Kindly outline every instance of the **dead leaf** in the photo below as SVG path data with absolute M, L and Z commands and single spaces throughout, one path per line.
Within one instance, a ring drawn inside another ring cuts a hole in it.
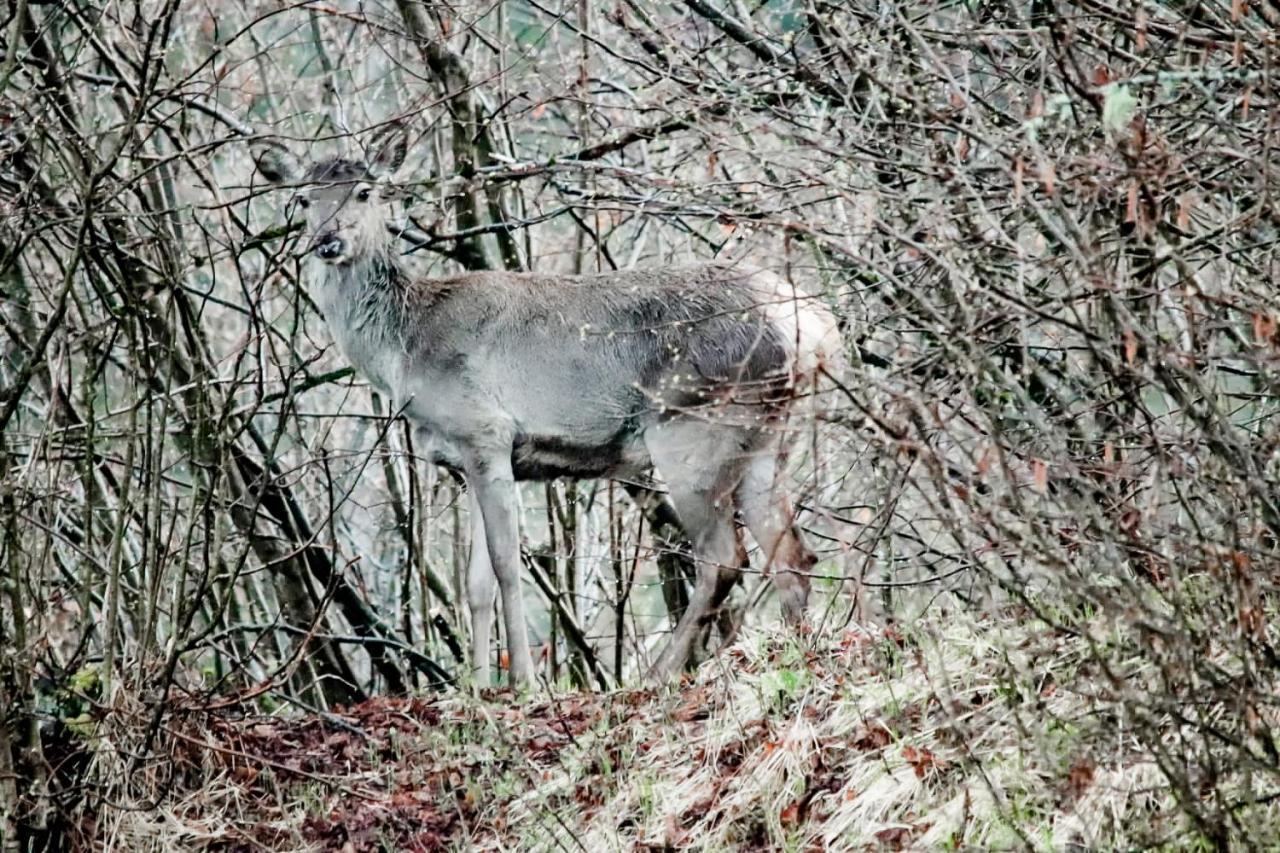
M 1048 161 L 1044 161 L 1041 166 L 1040 177 L 1045 194 L 1050 196 L 1054 195 L 1056 183 L 1056 173 L 1054 165 Z
M 671 714 L 672 718 L 679 722 L 690 722 L 695 720 L 708 718 L 710 712 L 708 698 L 708 689 L 704 686 L 700 686 L 686 692 L 684 703 Z
M 1189 227 L 1191 211 L 1196 201 L 1196 195 L 1192 192 L 1185 192 L 1179 196 L 1176 224 L 1178 228 L 1185 230 Z
M 871 751 L 880 749 L 888 745 L 892 738 L 891 732 L 882 723 L 872 723 L 867 726 L 861 727 L 855 734 L 852 741 L 854 748 L 865 751 Z
M 991 450 L 990 445 L 984 446 L 982 454 L 976 464 L 976 471 L 981 476 L 985 476 L 990 470 L 992 465 Z
M 930 772 L 940 767 L 941 763 L 933 752 L 924 747 L 915 747 L 908 745 L 903 748 L 903 758 L 912 768 L 917 778 L 922 779 Z
M 1138 345 L 1135 333 L 1132 329 L 1126 329 L 1123 334 L 1124 340 L 1124 351 L 1126 364 L 1134 365 L 1137 355 L 1138 349 Z
M 894 850 L 904 849 L 911 839 L 912 831 L 910 827 L 900 826 L 879 830 L 874 835 L 880 843 Z
M 476 807 L 476 797 L 473 791 L 468 787 L 459 793 L 457 798 L 460 808 L 465 812 L 469 813 L 474 811 Z
M 1079 799 L 1092 783 L 1095 775 L 1096 766 L 1089 758 L 1085 757 L 1077 760 L 1071 767 L 1068 772 L 1066 787 L 1066 796 L 1073 801 Z
M 1260 345 L 1264 345 L 1270 342 L 1275 338 L 1277 329 L 1277 321 L 1274 316 L 1255 311 L 1252 319 L 1255 342 Z
M 676 815 L 670 814 L 666 816 L 665 822 L 664 843 L 667 848 L 676 848 L 684 845 L 688 837 L 688 831 L 681 826 Z

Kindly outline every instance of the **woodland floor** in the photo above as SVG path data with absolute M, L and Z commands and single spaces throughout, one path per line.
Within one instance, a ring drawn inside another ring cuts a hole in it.
M 795 638 L 781 632 L 749 634 L 675 689 L 539 695 L 517 704 L 508 693 L 375 699 L 325 715 L 244 716 L 225 712 L 170 722 L 174 762 L 157 807 L 115 810 L 96 817 L 94 833 L 107 849 L 410 851 L 446 849 L 582 850 L 1115 849 L 1179 838 L 1180 818 L 1159 772 L 1079 694 L 1060 685 L 1087 683 L 1091 673 L 1081 642 L 1032 623 L 955 620 L 871 633 L 845 631 Z

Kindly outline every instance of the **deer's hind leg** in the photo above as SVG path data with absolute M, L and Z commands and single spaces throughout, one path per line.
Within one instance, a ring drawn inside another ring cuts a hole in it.
M 671 421 L 651 428 L 644 438 L 651 457 L 667 485 L 675 508 L 692 541 L 698 572 L 688 605 L 668 643 L 651 669 L 651 677 L 662 680 L 681 670 L 688 659 L 694 641 L 737 581 L 745 556 L 734 523 L 734 495 L 754 438 L 745 429 L 691 418 Z
M 810 585 L 809 573 L 817 560 L 804 541 L 794 522 L 794 512 L 786 494 L 778 480 L 781 451 L 778 440 L 771 440 L 766 447 L 756 453 L 746 465 L 736 496 L 744 521 L 757 542 L 772 573 L 773 580 L 778 593 L 784 618 L 791 624 L 799 624 L 803 619 L 808 600 Z

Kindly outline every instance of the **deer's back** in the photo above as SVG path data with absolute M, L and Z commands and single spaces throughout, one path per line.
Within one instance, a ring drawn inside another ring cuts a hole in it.
M 818 338 L 834 331 L 834 321 L 822 303 L 802 292 L 795 297 L 776 275 L 744 267 L 709 265 L 574 276 L 496 272 L 475 273 L 428 282 L 416 338 L 425 349 L 435 349 L 447 341 L 460 356 L 478 344 L 494 353 L 608 372 L 619 368 L 643 388 L 653 391 L 673 381 L 670 374 L 692 375 L 704 384 L 745 383 L 785 374 L 799 358 L 798 350 L 814 347 L 796 327 L 808 323 L 819 327 Z

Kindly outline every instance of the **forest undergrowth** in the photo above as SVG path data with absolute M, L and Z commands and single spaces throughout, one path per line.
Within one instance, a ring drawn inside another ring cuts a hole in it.
M 632 689 L 596 694 L 551 690 L 519 698 L 504 690 L 408 698 L 376 698 L 328 713 L 243 714 L 238 707 L 175 709 L 158 727 L 172 760 L 126 775 L 113 766 L 133 755 L 145 716 L 122 708 L 76 733 L 84 757 L 117 786 L 88 802 L 71 834 L 97 849 L 323 850 L 346 851 L 469 849 L 609 850 L 1196 849 L 1208 845 L 1183 815 L 1161 769 L 1116 710 L 1115 690 L 1149 687 L 1156 672 L 1123 648 L 1133 640 L 1102 619 L 1080 621 L 1078 632 L 1053 628 L 1023 610 L 975 618 L 954 614 L 876 630 L 852 628 L 798 636 L 755 629 L 672 689 Z M 1248 805 L 1251 826 L 1262 838 L 1280 822 L 1276 808 L 1264 801 Z M 1177 721 L 1163 720 L 1164 737 L 1179 738 Z M 1110 648 L 1105 670 L 1094 654 L 1100 645 Z

